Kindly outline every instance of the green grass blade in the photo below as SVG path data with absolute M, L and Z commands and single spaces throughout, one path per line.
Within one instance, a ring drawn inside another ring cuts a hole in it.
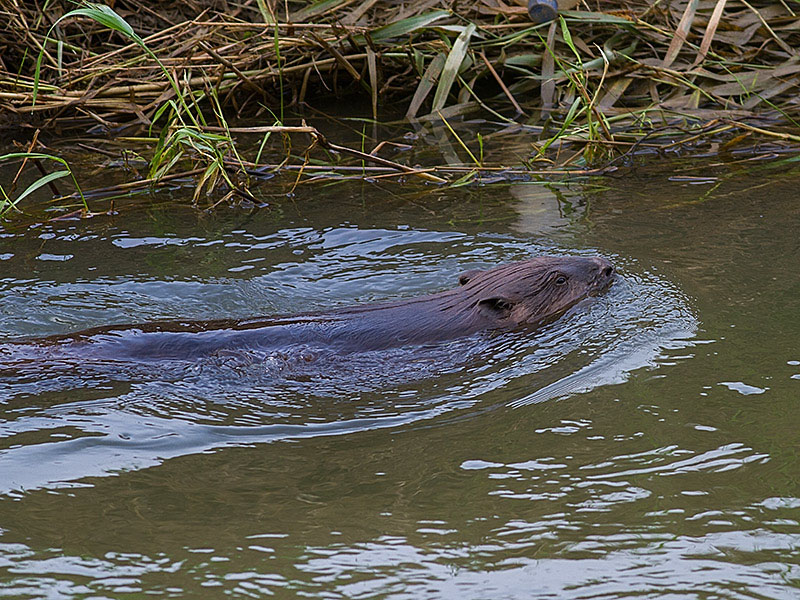
M 479 167 L 482 167 L 481 163 L 474 155 L 467 145 L 455 131 L 446 119 L 439 112 L 439 115 L 447 128 L 460 145 L 466 152 L 474 163 Z
M 406 118 L 415 118 L 422 104 L 434 86 L 436 81 L 439 77 L 446 60 L 445 53 L 439 53 L 434 58 L 429 65 L 422 77 L 406 113 Z
M 451 50 L 444 65 L 437 89 L 435 93 L 431 112 L 435 113 L 443 108 L 467 52 L 470 39 L 477 28 L 474 24 L 470 23 L 458 37 Z
M 182 94 L 178 84 L 160 60 L 126 21 L 109 6 L 89 2 L 85 2 L 82 8 L 75 9 L 63 15 L 50 28 L 45 38 L 45 45 L 56 25 L 65 19 L 77 16 L 85 16 L 94 20 L 102 25 L 120 33 L 137 44 L 146 54 L 156 62 L 176 95 L 180 104 L 195 126 L 200 127 L 198 119 L 191 111 Z M 44 53 L 44 45 L 38 55 L 34 78 L 32 106 L 34 105 L 38 91 L 42 60 Z
M 58 20 L 60 21 L 68 17 L 83 16 L 89 17 L 104 26 L 120 33 L 139 43 L 143 43 L 141 39 L 127 22 L 111 8 L 105 5 L 93 3 L 87 3 L 85 7 L 72 10 L 64 15 Z
M 62 178 L 71 174 L 69 170 L 62 170 L 53 172 L 41 177 L 35 181 L 15 199 L 15 203 L 20 201 L 38 189 L 46 185 L 55 180 Z
M 450 16 L 451 12 L 443 10 L 438 10 L 407 18 L 378 28 L 369 33 L 372 41 L 378 43 L 389 39 L 403 36 L 420 29 L 424 28 L 441 19 Z M 366 40 L 363 35 L 354 36 L 355 43 L 360 44 L 364 44 Z
M 2 195 L 6 197 L 6 203 L 0 204 L 0 215 L 4 214 L 10 207 L 14 207 L 22 199 L 40 187 L 49 183 L 54 180 L 68 175 L 70 176 L 86 210 L 88 211 L 88 205 L 78 182 L 67 161 L 60 157 L 42 153 L 30 152 L 17 152 L 0 155 L 0 161 L 22 158 L 52 160 L 64 166 L 64 170 L 52 173 L 39 178 L 20 195 L 16 200 L 12 200 L 6 196 L 4 190 Z
M 346 0 L 319 0 L 321 1 L 315 2 L 291 15 L 291 21 L 297 23 L 304 23 L 311 17 L 322 14 L 335 9 L 339 6 L 345 3 Z
M 449 185 L 450 188 L 460 187 L 471 184 L 474 180 L 477 174 L 475 171 L 470 171 Z
M 257 0 L 258 8 L 261 14 L 265 24 L 270 25 L 276 24 L 276 20 L 274 14 L 270 8 L 267 4 L 265 0 Z

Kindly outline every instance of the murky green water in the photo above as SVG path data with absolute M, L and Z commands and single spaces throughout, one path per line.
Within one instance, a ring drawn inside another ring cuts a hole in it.
M 380 183 L 301 186 L 293 199 L 275 195 L 270 211 L 223 207 L 211 214 L 158 201 L 131 202 L 119 215 L 4 229 L 0 242 L 0 343 L 105 324 L 181 318 L 204 319 L 300 312 L 426 293 L 453 286 L 459 272 L 545 253 L 605 255 L 616 263 L 622 276 L 606 295 L 577 306 L 558 322 L 534 334 L 479 336 L 441 346 L 339 356 L 306 366 L 280 355 L 247 355 L 228 361 L 160 366 L 33 363 L 15 367 L 7 350 L 0 380 L 0 595 L 15 597 L 170 597 L 459 598 L 797 598 L 800 593 L 800 320 L 800 176 L 791 172 L 729 179 L 706 196 L 711 186 L 670 182 L 664 169 L 605 181 L 609 190 L 575 184 L 555 191 L 531 184 L 449 190 Z

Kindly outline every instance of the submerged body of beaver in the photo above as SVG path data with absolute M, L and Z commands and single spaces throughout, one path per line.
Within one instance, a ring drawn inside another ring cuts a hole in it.
M 483 271 L 469 271 L 459 278 L 460 287 L 433 294 L 409 299 L 337 309 L 329 312 L 280 318 L 265 318 L 253 320 L 175 321 L 135 325 L 99 327 L 64 336 L 58 336 L 39 341 L 53 352 L 76 351 L 88 358 L 131 359 L 135 360 L 164 359 L 186 360 L 230 349 L 247 348 L 262 349 L 302 344 L 327 345 L 346 351 L 367 351 L 407 345 L 432 343 L 469 335 L 484 330 L 535 327 L 553 319 L 580 300 L 604 290 L 613 279 L 614 270 L 610 262 L 601 257 L 539 257 Z

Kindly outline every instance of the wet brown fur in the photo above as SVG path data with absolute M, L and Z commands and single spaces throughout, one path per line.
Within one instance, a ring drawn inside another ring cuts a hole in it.
M 430 295 L 384 303 L 362 305 L 328 312 L 280 318 L 265 318 L 237 321 L 177 321 L 95 328 L 66 336 L 58 336 L 39 341 L 47 345 L 55 345 L 64 350 L 84 352 L 93 356 L 186 359 L 231 348 L 262 348 L 296 344 L 324 344 L 350 351 L 379 349 L 404 345 L 430 343 L 466 336 L 482 330 L 538 326 L 557 317 L 581 299 L 606 289 L 615 273 L 610 262 L 599 257 L 539 257 L 483 271 L 470 271 L 461 275 L 459 287 Z

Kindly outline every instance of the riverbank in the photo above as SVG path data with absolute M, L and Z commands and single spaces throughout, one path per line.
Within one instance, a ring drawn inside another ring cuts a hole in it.
M 352 156 L 353 165 L 368 163 L 437 183 L 453 182 L 453 177 L 418 173 L 419 166 L 372 157 L 369 148 L 344 148 L 292 115 L 306 107 L 330 105 L 331 100 L 367 102 L 377 122 L 388 105 L 411 121 L 443 123 L 464 153 L 464 163 L 475 168 L 505 168 L 484 155 L 480 135 L 464 141 L 450 124 L 473 114 L 523 128 L 531 138 L 531 152 L 515 168 L 596 170 L 627 155 L 694 146 L 698 140 L 716 141 L 728 148 L 749 144 L 757 151 L 764 140 L 784 151 L 799 147 L 800 13 L 787 3 L 710 0 L 656 2 L 586 0 L 551 23 L 533 24 L 524 7 L 495 0 L 466 3 L 433 1 L 405 4 L 375 0 L 327 0 L 311 4 L 201 0 L 192 3 L 166 2 L 151 6 L 118 0 L 112 6 L 86 5 L 68 14 L 68 2 L 47 2 L 47 8 L 14 0 L 4 16 L 11 24 L 0 40 L 0 127 L 49 133 L 88 131 L 145 142 L 141 157 L 149 163 L 145 180 L 156 182 L 170 175 L 194 174 L 197 200 L 201 190 L 219 190 L 234 197 L 249 197 L 247 180 L 261 169 L 260 155 L 245 158 L 236 151 L 236 136 L 245 132 L 264 136 L 263 149 L 302 136 L 302 151 L 286 152 L 287 163 L 306 164 L 310 149 Z M 34 143 L 20 150 L 47 150 Z M 247 127 L 231 125 L 243 117 Z

